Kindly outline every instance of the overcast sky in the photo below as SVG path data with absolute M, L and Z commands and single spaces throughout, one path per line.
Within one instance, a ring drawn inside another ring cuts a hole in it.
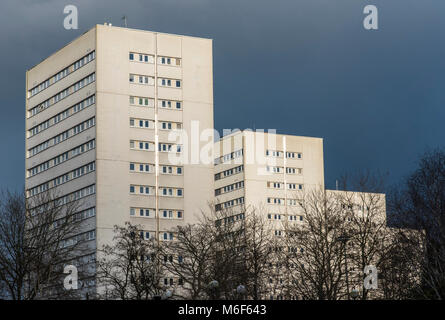
M 0 187 L 24 187 L 24 159 L 25 71 L 96 24 L 109 22 L 120 27 L 122 14 L 128 15 L 128 27 L 171 33 L 214 38 L 214 109 L 216 129 L 231 128 L 270 128 L 282 133 L 324 138 L 325 180 L 327 187 L 335 188 L 335 181 L 342 173 L 366 169 L 388 173 L 388 184 L 397 182 L 414 168 L 419 155 L 429 148 L 445 147 L 445 2 L 440 0 L 163 0 L 87 0 L 81 1 L 41 0 L 1 0 L 0 41 L 1 45 L 0 112 Z M 363 28 L 363 8 L 369 3 L 379 8 L 379 31 L 368 31 Z M 79 30 L 63 29 L 63 8 L 69 4 L 77 5 L 79 12 Z

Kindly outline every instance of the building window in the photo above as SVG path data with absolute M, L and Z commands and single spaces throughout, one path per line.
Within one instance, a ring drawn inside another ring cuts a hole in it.
M 130 193 L 135 193 L 135 187 L 134 186 L 130 186 Z
M 181 87 L 181 83 L 180 80 L 176 80 L 176 87 L 179 88 Z
M 130 163 L 130 171 L 134 171 L 135 168 L 134 163 Z
M 131 53 L 129 55 L 129 60 L 133 61 L 134 59 L 134 55 L 135 54 Z

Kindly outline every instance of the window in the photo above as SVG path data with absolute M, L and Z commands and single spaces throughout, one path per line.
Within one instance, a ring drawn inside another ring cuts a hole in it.
M 130 163 L 130 171 L 134 171 L 135 168 L 134 163 Z
M 130 193 L 135 193 L 135 187 L 134 186 L 130 186 Z
M 176 80 L 176 87 L 179 88 L 181 87 L 181 81 L 180 80 Z
M 134 75 L 132 74 L 130 74 L 129 79 L 130 83 L 134 83 Z
M 178 211 L 177 214 L 178 219 L 182 219 L 183 215 L 182 211 Z
M 131 53 L 129 55 L 129 60 L 133 61 L 134 59 L 134 55 L 135 54 Z
M 182 189 L 178 189 L 177 192 L 177 196 L 182 196 L 183 194 L 183 193 Z

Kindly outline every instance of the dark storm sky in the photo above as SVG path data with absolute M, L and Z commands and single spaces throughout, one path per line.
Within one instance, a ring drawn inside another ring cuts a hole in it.
M 388 183 L 394 183 L 413 169 L 419 155 L 429 148 L 445 147 L 445 1 L 437 0 L 191 0 L 124 1 L 110 0 L 55 1 L 2 0 L 0 26 L 1 103 L 0 132 L 0 187 L 21 188 L 24 184 L 24 136 L 25 71 L 97 23 L 110 22 L 118 26 L 122 25 L 121 16 L 127 14 L 129 27 L 171 33 L 214 38 L 214 93 L 216 129 L 231 128 L 271 128 L 283 133 L 324 138 L 326 186 L 333 188 L 340 174 L 363 169 L 377 170 L 388 175 Z M 363 9 L 368 4 L 375 4 L 379 10 L 379 31 L 368 31 L 363 28 Z M 79 12 L 79 30 L 63 29 L 63 7 L 69 4 L 77 5 Z

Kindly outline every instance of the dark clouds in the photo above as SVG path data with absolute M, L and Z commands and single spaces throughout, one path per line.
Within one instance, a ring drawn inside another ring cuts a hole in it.
M 417 156 L 427 148 L 444 146 L 445 92 L 445 2 L 437 0 L 335 0 L 235 0 L 189 0 L 125 1 L 105 0 L 58 1 L 2 0 L 0 6 L 3 17 L 0 21 L 1 63 L 0 92 L 1 96 L 0 143 L 2 150 L 0 161 L 0 187 L 11 186 L 18 188 L 24 185 L 24 94 L 25 70 L 38 62 L 97 23 L 108 21 L 122 26 L 121 16 L 127 14 L 129 27 L 214 38 L 214 52 L 215 125 L 217 129 L 238 127 L 275 128 L 282 133 L 323 137 L 325 150 L 325 174 L 327 186 L 334 187 L 336 177 L 345 172 L 361 169 L 375 169 L 389 173 L 389 182 L 395 182 L 413 168 Z M 362 26 L 364 5 L 373 3 L 379 8 L 380 30 L 367 32 Z M 79 10 L 79 30 L 66 31 L 63 27 L 63 7 L 68 4 L 76 4 Z

